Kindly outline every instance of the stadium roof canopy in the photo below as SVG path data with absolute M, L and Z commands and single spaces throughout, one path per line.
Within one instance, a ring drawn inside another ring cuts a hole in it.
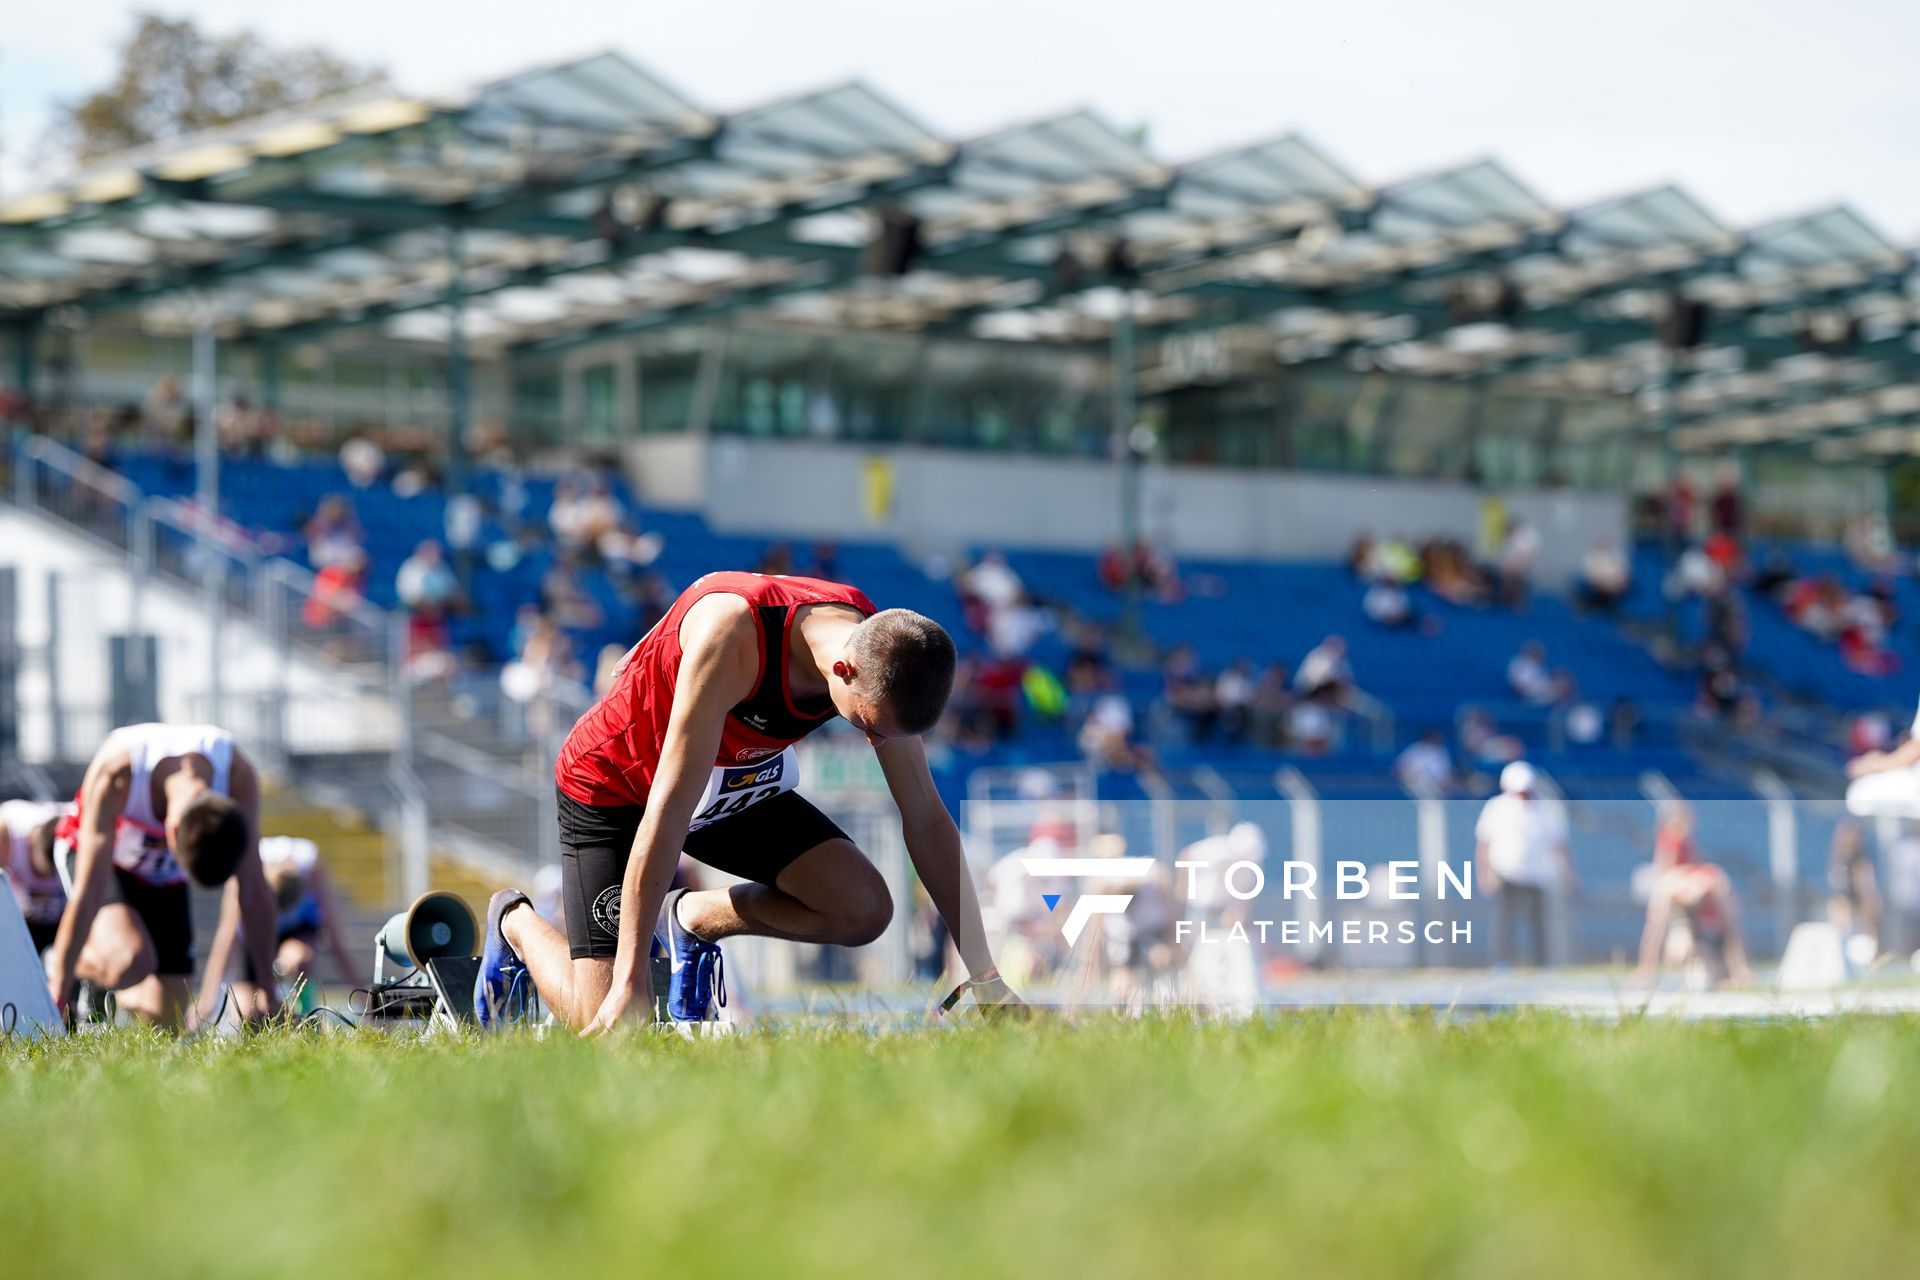
M 961 143 L 942 139 L 869 87 L 847 83 L 726 115 L 706 110 L 620 54 L 608 53 L 521 74 L 448 99 L 389 97 L 333 102 L 110 158 L 45 191 L 0 202 L 0 320 L 27 332 L 62 308 L 132 313 L 149 332 L 182 332 L 208 322 L 229 338 L 276 344 L 374 324 L 395 338 L 521 351 L 544 350 L 745 310 L 797 323 L 1073 344 L 1107 342 L 1124 314 L 1142 341 L 1233 327 L 1255 332 L 1286 362 L 1326 361 L 1437 378 L 1491 378 L 1543 392 L 1644 394 L 1684 449 L 1818 442 L 1825 453 L 1909 452 L 1920 439 L 1920 274 L 1912 254 L 1842 207 L 1735 231 L 1678 188 L 1664 187 L 1567 211 L 1552 208 L 1492 159 L 1377 187 L 1358 180 L 1304 139 L 1291 135 L 1172 165 L 1087 112 L 1067 113 Z M 1699 343 L 1676 362 L 1660 339 L 1663 328 L 1691 319 Z

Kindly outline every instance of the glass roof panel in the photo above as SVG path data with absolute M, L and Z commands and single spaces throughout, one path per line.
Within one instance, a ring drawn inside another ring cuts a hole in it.
M 1735 243 L 1733 235 L 1698 202 L 1677 187 L 1666 186 L 1592 204 L 1569 212 L 1561 249 L 1573 257 L 1606 256 L 1623 252 L 1668 249 L 1708 252 L 1732 250 Z
M 679 133 L 704 130 L 707 118 L 693 103 L 623 55 L 607 52 L 574 62 L 518 75 L 481 88 L 466 106 L 466 127 L 479 136 L 499 136 L 527 126 L 596 133 L 619 132 Z
M 1758 283 L 1772 283 L 1788 277 L 1822 283 L 1835 278 L 1852 278 L 1868 272 L 1900 270 L 1906 263 L 1906 255 L 1850 209 L 1838 207 L 1766 224 L 1747 233 L 1747 250 L 1740 259 L 1741 274 Z

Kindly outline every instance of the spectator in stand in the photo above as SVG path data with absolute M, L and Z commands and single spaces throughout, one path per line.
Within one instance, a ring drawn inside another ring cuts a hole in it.
M 185 438 L 185 426 L 188 416 L 188 407 L 178 378 L 172 374 L 163 374 L 150 388 L 143 402 L 142 415 L 144 428 L 149 438 L 163 445 L 180 442 Z
M 975 682 L 980 700 L 991 716 L 995 740 L 1011 739 L 1018 731 L 1026 663 L 1018 657 L 997 656 L 981 662 L 978 666 Z
M 1720 570 L 1723 578 L 1729 581 L 1737 581 L 1744 578 L 1746 569 L 1744 553 L 1736 540 L 1727 534 L 1716 532 L 1708 536 L 1701 548 L 1706 557 Z
M 1276 663 L 1268 666 L 1262 674 L 1254 693 L 1251 709 L 1252 729 L 1256 745 L 1272 749 L 1280 748 L 1286 745 L 1290 718 L 1294 703 L 1288 670 L 1284 665 Z
M 633 522 L 623 519 L 621 523 L 601 534 L 596 545 L 599 556 L 610 572 L 622 579 L 630 578 L 636 571 L 652 564 L 664 548 L 664 538 L 656 533 L 641 533 Z
M 1080 634 L 1065 665 L 1065 684 L 1068 696 L 1068 722 L 1074 725 L 1082 721 L 1098 697 L 1110 686 L 1112 674 L 1098 635 L 1090 631 Z
M 1629 697 L 1623 696 L 1616 699 L 1608 714 L 1608 730 L 1613 744 L 1617 749 L 1626 750 L 1635 747 L 1642 715 L 1638 707 Z
M 570 639 L 555 617 L 542 613 L 537 615 L 517 659 L 545 677 L 578 681 L 583 674 Z
M 302 532 L 306 543 L 309 564 L 316 573 L 330 566 L 349 560 L 365 561 L 364 531 L 345 497 L 335 494 L 324 497 L 303 526 Z
M 1725 463 L 1719 468 L 1716 477 L 1716 487 L 1709 504 L 1711 533 L 1723 537 L 1737 545 L 1744 536 L 1745 528 L 1744 504 L 1739 485 L 1739 470 L 1737 464 Z
M 981 601 L 989 611 L 996 612 L 1016 605 L 1025 596 L 1025 586 L 1019 575 L 1007 562 L 1004 554 L 996 550 L 989 550 L 983 554 L 977 562 L 962 574 L 961 584 L 966 593 Z
M 1135 546 L 1135 570 L 1144 588 L 1158 601 L 1165 604 L 1176 604 L 1186 598 L 1186 591 L 1176 563 L 1170 554 L 1141 539 Z
M 1751 582 L 1752 589 L 1761 596 L 1773 597 L 1793 582 L 1795 577 L 1791 562 L 1782 551 L 1776 549 L 1769 552 Z
M 1892 579 L 1884 574 L 1875 577 L 1868 587 L 1865 598 L 1871 601 L 1879 614 L 1879 624 L 1889 633 L 1898 622 L 1900 614 L 1897 602 L 1897 593 Z
M 1518 608 L 1525 604 L 1530 593 L 1532 579 L 1542 551 L 1541 535 L 1534 526 L 1524 521 L 1515 520 L 1512 524 L 1500 554 L 1499 564 L 1501 601 L 1510 608 Z
M 1645 928 L 1640 949 L 1636 978 L 1649 983 L 1656 978 L 1666 953 L 1668 933 L 1676 921 L 1688 924 L 1693 957 L 1703 962 L 1716 984 L 1751 982 L 1753 976 L 1747 960 L 1736 898 L 1730 879 L 1719 865 L 1700 861 L 1692 838 L 1693 816 L 1691 807 L 1680 801 L 1668 804 L 1657 830 Z
M 1333 703 L 1344 704 L 1354 691 L 1352 672 L 1347 657 L 1347 647 L 1344 638 L 1336 634 L 1327 637 L 1306 655 L 1295 670 L 1293 683 L 1296 690 L 1308 698 L 1323 697 Z
M 1491 718 L 1483 711 L 1476 709 L 1470 711 L 1462 718 L 1459 729 L 1459 739 L 1462 750 L 1472 763 L 1483 768 L 1497 768 L 1518 760 L 1524 753 L 1524 746 L 1516 736 L 1502 733 Z
M 1666 515 L 1668 524 L 1674 536 L 1683 541 L 1691 538 L 1694 518 L 1695 494 L 1691 481 L 1684 473 L 1676 475 L 1667 495 Z
M 1701 682 L 1696 697 L 1696 713 L 1712 718 L 1728 720 L 1739 725 L 1752 725 L 1758 721 L 1760 709 L 1757 696 L 1744 684 L 1724 651 L 1710 646 L 1704 654 Z
M 780 576 L 790 575 L 794 573 L 794 557 L 791 545 L 783 541 L 777 541 L 768 545 L 753 570 L 757 573 Z
M 1747 646 L 1750 628 L 1747 612 L 1737 589 L 1724 583 L 1706 597 L 1703 621 L 1707 642 L 1726 654 L 1730 664 L 1736 667 Z
M 1252 728 L 1253 706 L 1257 690 L 1252 661 L 1242 657 L 1223 670 L 1214 683 L 1214 699 L 1218 714 L 1218 725 L 1224 738 L 1235 745 L 1245 742 Z
M 1360 531 L 1350 545 L 1347 555 L 1347 564 L 1350 572 L 1363 580 L 1372 576 L 1375 557 L 1375 542 L 1371 533 L 1367 531 Z
M 1367 576 L 1373 579 L 1404 585 L 1419 581 L 1423 575 L 1423 556 L 1407 539 L 1396 534 L 1377 545 L 1369 563 Z
M 983 754 L 992 749 L 996 735 L 996 724 L 990 708 L 986 704 L 978 683 L 979 659 L 970 655 L 961 658 L 956 667 L 954 683 L 945 714 L 946 736 L 957 749 L 972 754 Z
M 506 696 L 523 707 L 531 744 L 541 744 L 557 728 L 563 727 L 546 695 L 557 681 L 580 681 L 584 674 L 574 652 L 571 640 L 554 618 L 544 613 L 533 615 L 515 659 L 500 670 L 501 687 Z
M 663 574 L 650 570 L 642 576 L 636 593 L 635 604 L 636 611 L 635 628 L 638 634 L 645 635 L 670 611 L 677 594 Z
M 308 628 L 316 632 L 337 637 L 344 629 L 347 616 L 364 598 L 366 555 L 357 547 L 352 547 L 317 572 L 310 596 L 302 607 L 302 620 Z M 341 658 L 357 658 L 366 656 L 347 652 L 336 642 L 328 645 Z
M 1582 560 L 1576 598 L 1582 607 L 1605 614 L 1612 614 L 1617 610 L 1631 587 L 1631 572 L 1628 560 L 1615 541 L 1604 535 L 1596 539 Z
M 811 552 L 811 562 L 804 571 L 803 575 L 827 581 L 842 582 L 839 548 L 836 543 L 826 540 L 815 542 Z
M 1395 629 L 1412 624 L 1416 619 L 1409 595 L 1397 579 L 1384 575 L 1374 579 L 1367 589 L 1362 600 L 1362 610 L 1369 620 L 1380 626 Z
M 1018 659 L 1023 657 L 1049 625 L 1048 615 L 1023 594 L 1009 605 L 991 610 L 987 622 L 987 635 L 990 647 L 996 656 L 1005 659 Z
M 1487 577 L 1458 541 L 1447 539 L 1434 539 L 1424 545 L 1421 557 L 1427 586 L 1443 599 L 1458 606 L 1478 606 L 1486 602 L 1489 592 Z
M 395 587 L 397 599 L 411 611 L 439 616 L 453 610 L 459 601 L 459 582 L 446 562 L 443 549 L 437 541 L 427 540 L 418 544 L 413 552 L 401 565 L 396 576 Z
M 1186 597 L 1177 566 L 1171 556 L 1141 538 L 1130 550 L 1111 546 L 1103 552 L 1095 568 L 1100 582 L 1110 590 L 1118 593 L 1137 586 L 1164 603 L 1175 603 Z
M 1537 705 L 1551 705 L 1555 700 L 1555 684 L 1546 662 L 1547 653 L 1544 647 L 1539 641 L 1527 641 L 1509 662 L 1506 674 L 1508 686 L 1515 695 L 1528 702 Z
M 1132 709 L 1125 696 L 1110 685 L 1096 699 L 1080 731 L 1079 744 L 1082 751 L 1096 767 L 1127 770 L 1151 768 L 1152 756 L 1145 748 L 1133 742 L 1134 718 Z
M 603 538 L 620 530 L 626 517 L 625 510 L 614 496 L 608 483 L 604 479 L 596 478 L 591 481 L 586 494 L 581 498 L 578 518 L 582 545 L 589 548 L 597 548 Z
M 1828 891 L 1827 912 L 1829 922 L 1843 940 L 1858 932 L 1873 939 L 1877 950 L 1882 937 L 1881 900 L 1872 859 L 1867 851 L 1862 830 L 1857 821 L 1845 820 L 1836 825 L 1830 846 L 1827 874 Z
M 1835 639 L 1841 629 L 1846 602 L 1845 593 L 1838 580 L 1828 575 L 1798 579 L 1788 589 L 1781 605 L 1788 618 L 1802 628 L 1823 639 Z
M 1165 709 L 1180 726 L 1182 738 L 1189 743 L 1203 742 L 1210 736 L 1217 720 L 1219 711 L 1214 695 L 1213 683 L 1199 671 L 1192 647 L 1183 645 L 1171 650 L 1162 666 L 1163 684 L 1161 700 Z
M 554 563 L 542 580 L 541 592 L 543 611 L 558 625 L 565 628 L 588 629 L 600 626 L 604 620 L 603 612 L 579 578 L 577 562 L 572 555 L 563 553 Z
M 447 615 L 461 605 L 458 581 L 446 563 L 440 544 L 429 540 L 418 545 L 414 553 L 402 564 L 396 577 L 396 595 L 408 611 L 408 670 L 416 679 L 424 680 L 442 678 L 452 673 L 455 665 Z
M 1882 647 L 1896 613 L 1888 596 L 1870 592 L 1864 594 L 1844 596 L 1838 611 L 1838 637 L 1842 661 L 1852 670 L 1869 675 L 1886 675 L 1898 670 L 1898 658 Z
M 1431 728 L 1399 754 L 1395 762 L 1394 773 L 1401 785 L 1417 796 L 1445 797 L 1454 790 L 1453 764 L 1442 732 Z
M 562 479 L 556 485 L 548 513 L 548 525 L 563 552 L 583 549 L 588 543 L 588 513 L 587 498 L 572 479 Z
M 1332 709 L 1334 696 L 1324 691 L 1328 686 L 1321 687 L 1294 704 L 1287 718 L 1286 734 L 1290 744 L 1305 754 L 1316 757 L 1325 755 L 1333 746 L 1335 721 Z
M 341 445 L 339 452 L 339 462 L 353 488 L 364 490 L 378 482 L 386 467 L 386 454 L 375 442 L 363 436 L 353 436 Z
M 1690 546 L 1682 552 L 1665 584 L 1669 598 L 1707 597 L 1722 589 L 1726 583 L 1726 576 L 1722 568 L 1711 559 L 1702 547 Z
M 1517 921 L 1523 910 L 1529 918 L 1534 966 L 1547 965 L 1546 902 L 1548 892 L 1557 885 L 1571 893 L 1575 879 L 1567 848 L 1567 829 L 1561 808 L 1538 795 L 1538 777 L 1531 766 L 1518 760 L 1505 767 L 1500 774 L 1500 793 L 1488 800 L 1476 824 L 1476 865 L 1481 891 L 1496 900 L 1493 950 L 1496 964 L 1512 964 L 1516 954 Z
M 433 464 L 424 457 L 415 457 L 406 461 L 394 475 L 390 487 L 395 496 L 405 499 L 417 497 L 429 492 L 441 482 Z
M 1884 519 L 1876 516 L 1863 516 L 1849 523 L 1844 534 L 1844 542 L 1852 564 L 1857 568 L 1876 574 L 1894 572 L 1897 567 L 1897 557 L 1890 529 Z

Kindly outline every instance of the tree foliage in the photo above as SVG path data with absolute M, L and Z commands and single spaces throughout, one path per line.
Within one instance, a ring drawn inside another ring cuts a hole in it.
M 329 96 L 386 86 L 386 74 L 378 68 L 354 63 L 318 47 L 274 48 L 249 31 L 221 37 L 202 31 L 192 21 L 143 12 L 119 52 L 119 66 L 110 84 L 80 99 L 59 104 L 47 142 L 52 154 L 77 162 L 252 117 L 305 105 Z

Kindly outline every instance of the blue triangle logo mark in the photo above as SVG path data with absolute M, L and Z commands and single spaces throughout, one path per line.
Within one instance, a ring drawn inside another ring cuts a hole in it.
M 1054 910 L 1060 900 L 1062 895 L 1057 893 L 1051 894 L 1043 894 L 1042 897 L 1050 912 Z

